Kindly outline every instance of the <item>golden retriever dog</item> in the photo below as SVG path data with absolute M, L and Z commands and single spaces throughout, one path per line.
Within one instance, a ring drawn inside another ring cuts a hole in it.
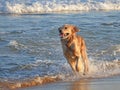
M 86 47 L 84 39 L 80 36 L 76 34 L 76 33 L 80 31 L 76 26 L 68 24 L 66 24 L 64 25 L 59 28 L 58 29 L 60 34 L 62 47 L 63 48 L 63 52 L 65 57 L 70 65 L 72 69 L 76 74 L 79 73 L 84 75 L 88 73 L 89 70 L 88 65 L 88 59 L 86 51 Z

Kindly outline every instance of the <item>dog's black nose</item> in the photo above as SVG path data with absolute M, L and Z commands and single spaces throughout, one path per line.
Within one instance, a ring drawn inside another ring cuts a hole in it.
M 59 30 L 59 33 L 62 33 L 62 30 Z
M 61 27 L 57 29 L 59 30 L 59 33 L 62 33 Z

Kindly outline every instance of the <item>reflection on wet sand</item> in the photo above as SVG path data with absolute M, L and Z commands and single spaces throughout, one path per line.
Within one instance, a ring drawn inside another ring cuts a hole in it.
M 71 86 L 70 84 L 70 90 L 89 90 L 89 84 L 90 80 L 82 79 L 78 81 L 74 81 L 72 84 Z

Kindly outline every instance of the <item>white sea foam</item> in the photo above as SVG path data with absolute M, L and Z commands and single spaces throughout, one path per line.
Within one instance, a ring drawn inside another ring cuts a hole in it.
M 11 40 L 8 44 L 10 46 L 14 48 L 19 50 L 26 49 L 28 48 L 24 45 L 22 44 L 21 44 L 15 40 Z
M 93 78 L 101 78 L 108 77 L 116 75 L 119 75 L 120 73 L 120 61 L 118 60 L 109 61 L 99 60 L 90 60 L 90 68 L 89 66 L 90 70 L 88 77 Z
M 9 43 L 9 45 L 14 46 L 18 46 L 18 42 L 14 40 L 11 40 Z
M 12 2 L 6 1 L 5 3 L 4 1 L 5 5 L 0 7 L 0 12 L 7 13 L 15 13 L 19 14 L 34 13 L 43 13 L 56 12 L 71 11 L 83 11 L 98 10 L 120 10 L 120 1 L 118 0 L 114 0 L 114 2 L 111 0 L 106 0 L 103 2 L 91 0 L 85 1 L 87 2 L 82 2 L 79 0 L 75 1 L 77 0 L 69 0 L 71 1 L 61 0 L 63 1 L 58 0 L 48 1 L 50 0 L 43 1 L 39 1 L 39 0 L 35 2 L 32 2 L 32 1 L 28 3 L 24 3 L 26 2 L 23 0 L 25 2 L 20 1 L 22 2 Z M 4 2 L 0 2 L 1 3 L 2 3 Z

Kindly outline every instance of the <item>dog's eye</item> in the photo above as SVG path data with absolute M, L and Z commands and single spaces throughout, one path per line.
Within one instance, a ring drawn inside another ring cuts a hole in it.
M 64 28 L 67 29 L 67 27 Z

